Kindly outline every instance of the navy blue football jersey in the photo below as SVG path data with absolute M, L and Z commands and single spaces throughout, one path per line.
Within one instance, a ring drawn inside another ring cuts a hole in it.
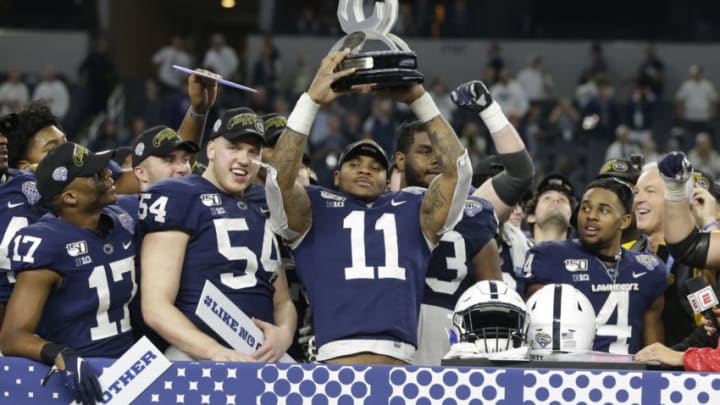
M 36 187 L 34 175 L 30 172 L 9 169 L 5 176 L 5 181 L 0 184 L 0 303 L 6 303 L 9 299 L 15 280 L 14 274 L 11 270 L 9 251 L 10 244 L 18 230 L 38 220 L 41 213 L 38 208 L 32 208 L 41 199 Z
M 496 236 L 498 229 L 498 223 L 492 205 L 486 200 L 470 195 L 465 202 L 465 206 L 462 218 L 452 231 L 445 233 L 432 253 L 426 276 L 423 303 L 446 308 L 452 310 L 460 295 L 470 286 L 476 282 L 472 260 L 475 255 L 492 239 Z
M 430 248 L 420 228 L 419 215 L 425 189 L 411 189 L 384 194 L 369 205 L 348 195 L 309 185 L 306 189 L 312 205 L 313 224 L 306 234 L 293 245 L 296 269 L 307 290 L 313 315 L 318 347 L 338 339 L 373 339 L 402 341 L 416 346 L 418 316 L 430 252 Z
M 667 274 L 665 266 L 656 256 L 622 249 L 622 257 L 617 267 L 617 273 L 613 273 L 613 268 L 606 265 L 590 252 L 583 249 L 576 239 L 556 242 L 544 242 L 529 251 L 525 265 L 525 273 L 528 286 L 535 284 L 566 283 L 571 284 L 584 293 L 592 303 L 596 314 L 597 330 L 593 349 L 618 354 L 633 354 L 641 348 L 643 335 L 643 321 L 645 312 L 664 292 L 667 285 Z
M 206 280 L 211 282 L 249 317 L 254 317 L 267 322 L 273 322 L 273 298 L 275 290 L 273 284 L 279 266 L 278 241 L 270 229 L 263 188 L 256 184 L 250 185 L 243 198 L 237 198 L 223 192 L 201 176 L 191 176 L 165 179 L 153 185 L 141 195 L 139 209 L 141 233 L 175 230 L 186 232 L 190 235 L 183 264 L 178 294 L 175 303 L 179 310 L 202 331 L 220 342 L 225 341 L 194 314 L 201 297 L 201 293 Z
M 116 206 L 112 205 L 103 209 L 101 220 L 111 222 L 110 230 L 104 237 L 93 231 L 79 228 L 50 214 L 45 215 L 37 222 L 18 231 L 12 243 L 12 269 L 17 272 L 47 269 L 57 272 L 62 278 L 61 286 L 50 292 L 36 333 L 45 339 L 72 347 L 79 355 L 91 357 L 120 357 L 132 344 L 132 336 L 128 305 L 137 290 L 134 261 L 135 251 L 134 235 L 135 222 L 125 211 Z

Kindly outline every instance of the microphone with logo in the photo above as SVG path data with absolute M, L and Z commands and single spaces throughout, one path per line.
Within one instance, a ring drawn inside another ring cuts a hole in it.
M 717 335 L 720 330 L 720 326 L 712 310 L 714 306 L 718 304 L 718 298 L 710 285 L 708 285 L 707 280 L 701 275 L 699 276 L 688 279 L 686 283 L 689 292 L 687 298 L 695 314 L 701 314 L 712 323 L 712 325 L 715 329 L 714 335 Z

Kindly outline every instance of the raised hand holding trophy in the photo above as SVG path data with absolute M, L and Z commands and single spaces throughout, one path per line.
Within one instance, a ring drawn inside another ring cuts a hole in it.
M 332 87 L 336 91 L 348 89 L 354 85 L 365 84 L 375 84 L 375 88 L 405 87 L 415 83 L 424 83 L 424 75 L 417 70 L 417 60 L 416 55 L 403 40 L 390 32 L 397 18 L 398 8 L 398 0 L 376 1 L 374 5 L 374 15 L 366 19 L 363 7 L 363 0 L 340 0 L 337 13 L 341 28 L 348 34 L 341 39 L 331 48 L 330 52 L 347 48 L 353 51 L 340 63 L 339 70 L 357 68 L 355 73 L 333 82 Z M 360 52 L 368 39 L 380 41 L 389 49 L 385 50 Z

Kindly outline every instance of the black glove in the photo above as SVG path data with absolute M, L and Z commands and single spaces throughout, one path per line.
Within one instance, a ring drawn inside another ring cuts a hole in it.
M 65 348 L 59 354 L 62 358 L 65 366 L 65 370 L 60 371 L 57 366 L 53 366 L 49 373 L 42 381 L 42 385 L 45 386 L 51 376 L 58 371 L 63 377 L 65 386 L 73 391 L 75 401 L 85 405 L 86 404 L 90 405 L 102 400 L 102 389 L 100 385 L 95 371 L 89 363 L 79 356 L 70 348 Z
M 312 312 L 309 306 L 304 315 L 303 326 L 298 329 L 298 342 L 304 350 L 307 362 L 313 363 L 317 361 L 318 348 L 315 344 L 315 334 L 313 324 Z
M 669 153 L 661 158 L 658 163 L 658 168 L 663 178 L 667 181 L 671 181 L 680 183 L 684 183 L 689 179 L 692 174 L 693 169 L 691 164 L 683 152 L 674 152 Z
M 478 80 L 474 80 L 460 85 L 454 90 L 450 94 L 452 101 L 458 106 L 479 113 L 488 107 L 493 103 L 493 98 L 484 83 Z

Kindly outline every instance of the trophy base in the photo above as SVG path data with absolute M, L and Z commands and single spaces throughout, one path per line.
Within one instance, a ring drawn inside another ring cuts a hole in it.
M 407 87 L 415 83 L 424 83 L 424 75 L 416 70 L 417 62 L 415 53 L 410 51 L 374 51 L 372 52 L 364 52 L 348 56 L 341 62 L 339 69 L 357 68 L 356 72 L 352 75 L 339 79 L 332 83 L 332 89 L 338 91 L 350 89 L 353 85 L 370 84 L 376 84 L 375 88 Z

